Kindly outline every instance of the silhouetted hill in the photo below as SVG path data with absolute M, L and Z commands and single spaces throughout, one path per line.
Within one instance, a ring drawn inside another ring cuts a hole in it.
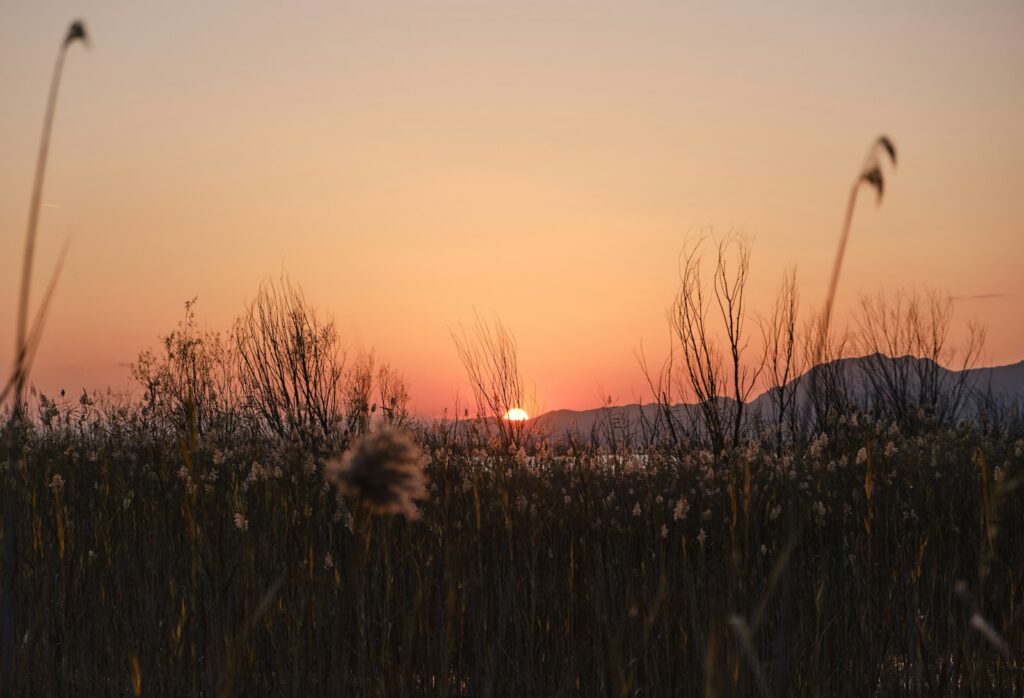
M 897 383 L 914 392 L 920 387 L 922 375 L 937 385 L 951 387 L 963 384 L 966 398 L 960 416 L 967 417 L 974 413 L 980 397 L 986 397 L 1000 404 L 1024 401 L 1024 361 L 1009 365 L 970 369 L 966 371 L 949 370 L 929 360 L 907 356 L 895 358 L 877 354 L 863 357 L 841 359 L 826 365 L 816 366 L 788 384 L 794 390 L 796 409 L 803 410 L 809 406 L 809 387 L 815 375 L 823 380 L 838 378 L 845 383 L 850 399 L 861 405 L 867 405 L 874 391 Z M 595 434 L 602 438 L 609 429 L 642 429 L 641 424 L 654 422 L 661 408 L 654 403 L 603 407 L 585 410 L 556 410 L 545 413 L 534 419 L 552 436 L 570 432 L 585 437 Z M 760 394 L 745 406 L 746 417 L 770 419 L 773 414 L 773 390 Z M 681 403 L 673 406 L 673 413 L 684 421 L 693 418 L 699 408 L 693 404 Z

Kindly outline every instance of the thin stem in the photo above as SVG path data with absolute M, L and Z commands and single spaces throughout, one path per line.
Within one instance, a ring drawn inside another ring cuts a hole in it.
M 14 417 L 20 417 L 23 406 L 25 387 L 28 375 L 26 338 L 28 311 L 33 264 L 42 192 L 50 140 L 60 82 L 68 44 L 65 40 L 59 50 L 51 81 L 38 156 L 31 200 L 23 261 L 16 327 Z
M 851 190 L 845 215 L 843 227 L 836 256 L 834 262 L 826 302 L 824 306 L 819 339 L 815 363 L 821 363 L 830 328 L 831 313 L 847 244 L 852 224 L 852 220 L 857 197 L 863 178 L 858 177 Z

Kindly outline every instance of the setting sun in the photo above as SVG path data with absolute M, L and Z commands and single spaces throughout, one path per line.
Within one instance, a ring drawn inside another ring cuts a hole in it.
M 527 412 L 521 408 L 516 407 L 508 410 L 504 417 L 505 420 L 510 421 L 525 421 L 529 419 L 529 416 Z

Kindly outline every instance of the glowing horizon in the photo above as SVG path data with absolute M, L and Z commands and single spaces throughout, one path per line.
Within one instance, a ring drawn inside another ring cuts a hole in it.
M 351 353 L 372 350 L 408 377 L 416 413 L 435 414 L 471 397 L 449 333 L 480 313 L 500 317 L 517 339 L 523 376 L 538 400 L 531 413 L 649 397 L 635 354 L 642 349 L 656 362 L 667 348 L 666 312 L 678 283 L 678 255 L 688 234 L 742 229 L 754 238 L 750 312 L 768 314 L 785 266 L 798 266 L 804 310 L 819 305 L 824 296 L 847 193 L 870 140 L 884 131 L 897 140 L 901 156 L 881 207 L 861 201 L 839 288 L 835 321 L 849 324 L 859 295 L 898 288 L 939 288 L 956 298 L 955 333 L 974 317 L 989 327 L 985 365 L 1024 359 L 1020 262 L 1023 258 L 1024 100 L 1017 75 L 1024 62 L 1024 5 L 1008 2 L 940 6 L 924 2 L 829 8 L 810 3 L 732 8 L 564 1 L 531 3 L 388 0 L 372 4 L 309 3 L 301 12 L 263 2 L 147 8 L 120 2 L 92 2 L 85 15 L 94 43 L 67 63 L 44 194 L 34 302 L 65 238 L 73 240 L 32 379 L 45 393 L 129 385 L 127 365 L 179 322 L 184 301 L 197 295 L 200 324 L 225 331 L 263 279 L 286 272 L 336 324 Z M 0 224 L 5 230 L 0 272 L 7 285 L 0 308 L 0 366 L 10 366 L 17 276 L 37 139 L 55 47 L 70 17 L 66 8 L 32 3 L 2 10 L 0 80 L 8 108 L 0 113 Z

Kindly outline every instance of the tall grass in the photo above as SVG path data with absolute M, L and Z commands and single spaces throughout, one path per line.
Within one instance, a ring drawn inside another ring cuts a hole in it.
M 610 454 L 545 446 L 533 463 L 507 453 L 486 453 L 439 423 L 418 432 L 417 440 L 429 458 L 427 500 L 418 503 L 419 520 L 375 515 L 326 486 L 317 463 L 296 443 L 258 435 L 226 442 L 152 431 L 129 405 L 86 399 L 47 406 L 47 420 L 30 431 L 24 464 L 4 464 L 4 478 L 19 481 L 19 512 L 14 530 L 21 553 L 13 592 L 19 673 L 3 678 L 11 695 L 832 695 L 1019 695 L 1023 684 L 1024 506 L 1014 489 L 1024 476 L 1024 439 L 937 426 L 911 434 L 864 414 L 849 414 L 832 440 L 821 437 L 777 456 L 770 441 L 715 456 L 709 451 Z
M 77 42 L 88 43 L 88 38 L 83 22 L 75 21 L 70 25 L 64 38 L 59 47 L 49 90 L 31 195 L 17 308 L 15 335 L 15 360 L 10 380 L 0 392 L 0 404 L 6 399 L 7 395 L 13 388 L 15 417 L 19 414 L 25 397 L 25 390 L 34 353 L 38 346 L 51 298 L 63 264 L 66 247 L 61 252 L 34 321 L 30 326 L 28 321 L 36 242 L 43 187 L 59 88 L 68 49 Z
M 1024 512 L 1017 489 L 1024 478 L 1024 429 L 1010 419 L 963 423 L 934 408 L 931 392 L 960 389 L 937 382 L 924 393 L 898 392 L 788 430 L 747 421 L 737 444 L 722 446 L 704 434 L 648 431 L 645 439 L 580 442 L 534 434 L 514 449 L 493 430 L 493 419 L 405 422 L 415 441 L 372 424 L 394 423 L 393 413 L 365 406 L 372 387 L 356 376 L 363 398 L 345 403 L 359 415 L 372 415 L 370 437 L 351 433 L 345 411 L 331 418 L 339 437 L 327 440 L 269 427 L 277 418 L 237 391 L 235 339 L 197 330 L 190 303 L 185 321 L 165 338 L 162 354 L 144 352 L 134 374 L 145 390 L 138 400 L 82 394 L 79 400 L 40 398 L 22 433 L 24 457 L 1 464 L 18 513 L 1 534 L 17 548 L 8 595 L 18 671 L 3 678 L 10 695 L 724 695 L 1018 695 L 1022 685 Z M 265 360 L 296 354 L 287 344 Z M 788 304 L 796 292 L 789 282 L 781 299 Z M 930 316 L 911 302 L 924 327 Z M 333 336 L 329 319 L 316 334 Z
M 21 463 L 23 458 L 22 430 L 24 426 L 25 393 L 32 364 L 41 339 L 51 301 L 63 266 L 67 245 L 63 247 L 33 321 L 29 325 L 29 313 L 36 240 L 48 152 L 65 58 L 69 47 L 78 42 L 86 43 L 88 39 L 83 22 L 75 21 L 69 27 L 59 47 L 48 95 L 30 202 L 16 315 L 14 359 L 11 375 L 0 390 L 0 406 L 12 395 L 11 417 L 2 423 L 5 436 L 3 446 L 9 462 Z M 0 640 L 0 689 L 5 697 L 10 695 L 11 679 L 18 671 L 13 602 L 19 556 L 17 537 L 5 534 L 16 526 L 16 515 L 21 509 L 20 494 L 14 481 L 5 480 L 2 496 L 4 539 L 0 564 Z
M 815 363 L 820 363 L 823 359 L 831 324 L 831 315 L 852 224 L 858 193 L 864 184 L 875 189 L 879 204 L 883 197 L 885 180 L 881 163 L 882 154 L 886 154 L 894 167 L 897 161 L 896 148 L 889 137 L 882 135 L 873 142 L 860 172 L 852 185 L 848 200 L 838 247 L 834 260 L 821 320 L 821 335 Z

